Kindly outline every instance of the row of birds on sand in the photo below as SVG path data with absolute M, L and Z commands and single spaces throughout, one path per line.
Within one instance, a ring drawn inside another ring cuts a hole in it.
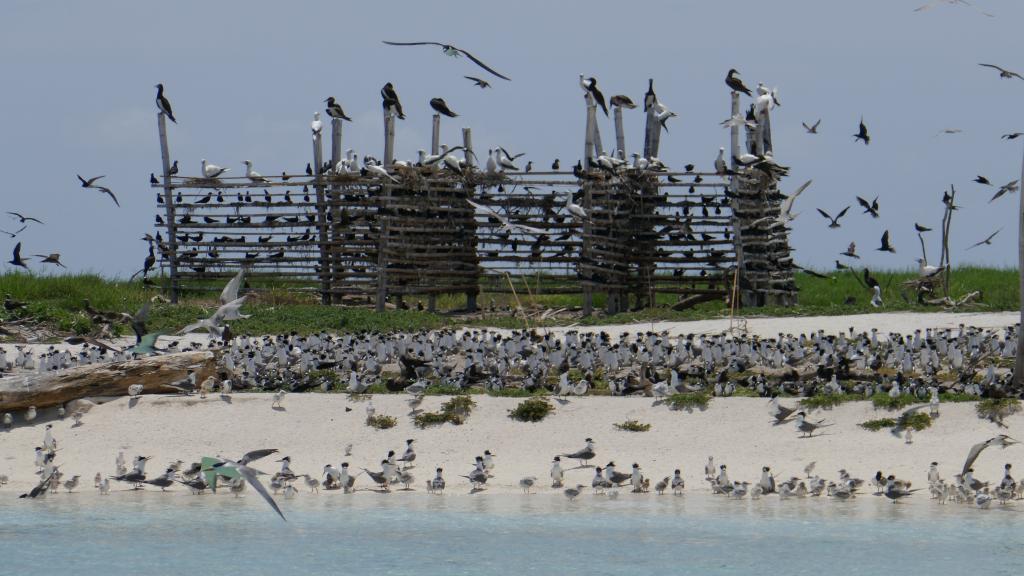
M 296 474 L 290 456 L 279 458 L 280 470 L 268 475 L 252 466 L 256 461 L 278 453 L 277 449 L 252 450 L 235 460 L 220 457 L 206 458 L 187 467 L 182 460 L 171 462 L 163 473 L 155 477 L 147 476 L 146 467 L 151 457 L 138 455 L 128 467 L 123 451 L 116 454 L 114 475 L 96 473 L 93 486 L 104 496 L 110 493 L 111 481 L 120 482 L 137 491 L 149 486 L 165 491 L 177 485 L 184 486 L 196 495 L 225 486 L 237 497 L 250 485 L 281 518 L 286 519 L 273 497 L 282 491 L 285 498 L 294 498 L 299 492 L 298 481 L 312 492 L 337 490 L 347 494 L 357 491 L 356 480 L 365 473 L 371 484 L 367 489 L 387 493 L 392 486 L 401 485 L 405 491 L 411 491 L 416 480 L 412 472 L 417 458 L 414 439 L 408 439 L 401 456 L 393 449 L 380 461 L 380 471 L 363 467 L 355 473 L 347 460 L 336 467 L 329 462 L 316 474 Z M 870 481 L 852 476 L 844 469 L 839 470 L 837 480 L 828 480 L 814 473 L 816 463 L 811 462 L 803 468 L 803 475 L 777 480 L 770 466 L 763 466 L 760 478 L 753 482 L 730 479 L 727 464 L 717 464 L 711 455 L 704 466 L 704 479 L 712 493 L 735 499 L 754 498 L 777 494 L 781 500 L 825 496 L 839 500 L 854 498 L 869 486 L 874 486 L 874 494 L 896 502 L 924 489 L 911 487 L 912 482 L 878 471 Z M 638 463 L 633 463 L 629 472 L 619 472 L 613 460 L 602 467 L 590 464 L 597 456 L 597 444 L 588 437 L 581 449 L 554 455 L 548 473 L 552 490 L 560 490 L 572 501 L 584 493 L 586 484 L 566 484 L 568 474 L 578 475 L 577 471 L 593 469 L 590 487 L 595 495 L 618 496 L 620 487 L 628 486 L 634 494 L 653 492 L 683 495 L 686 484 L 680 468 L 652 484 Z M 1024 486 L 1013 479 L 1011 463 L 1004 465 L 1004 475 L 998 483 L 986 482 L 974 477 L 973 465 L 986 449 L 992 447 L 1007 448 L 1020 442 L 1006 435 L 999 435 L 972 446 L 960 471 L 949 482 L 941 477 L 938 462 L 932 462 L 927 472 L 927 486 L 932 498 L 940 503 L 961 502 L 988 509 L 994 499 L 1003 504 L 1024 497 Z M 64 488 L 69 494 L 79 487 L 81 474 L 65 479 L 56 460 L 58 445 L 51 426 L 47 424 L 41 446 L 36 447 L 34 461 L 39 483 L 19 498 L 37 499 Z M 495 479 L 497 455 L 486 449 L 474 462 L 468 473 L 457 475 L 467 481 L 472 495 L 485 490 L 489 480 Z M 432 477 L 425 480 L 426 493 L 441 494 L 449 485 L 442 468 L 436 468 Z M 516 484 L 528 495 L 543 485 L 536 476 L 523 476 Z M 344 461 L 352 456 L 353 445 L 344 447 Z M 261 481 L 260 476 L 267 477 L 269 489 Z

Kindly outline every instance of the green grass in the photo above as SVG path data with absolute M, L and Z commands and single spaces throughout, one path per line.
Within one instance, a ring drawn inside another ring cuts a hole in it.
M 710 403 L 712 398 L 709 394 L 702 392 L 693 392 L 691 393 L 684 393 L 674 394 L 666 398 L 665 402 L 672 410 L 684 410 L 691 411 L 696 408 L 702 411 L 707 409 Z
M 385 415 L 375 415 L 366 419 L 366 424 L 371 427 L 380 430 L 392 428 L 397 425 L 397 418 Z
M 514 409 L 509 411 L 509 417 L 520 422 L 539 422 L 548 416 L 555 409 L 546 399 L 534 397 L 523 401 Z
M 863 396 L 855 394 L 849 394 L 844 393 L 840 394 L 821 394 L 801 399 L 799 403 L 801 407 L 809 409 L 818 409 L 829 410 L 843 403 L 847 402 L 863 400 Z
M 902 394 L 894 398 L 890 397 L 887 393 L 876 393 L 871 398 L 872 403 L 875 408 L 880 408 L 890 410 L 897 410 L 922 402 L 914 396 L 909 394 Z
M 651 430 L 651 424 L 647 423 L 642 423 L 636 420 L 628 420 L 621 423 L 614 424 L 615 428 L 621 431 L 638 432 L 645 432 Z
M 921 412 L 917 412 L 907 416 L 901 425 L 905 428 L 910 428 L 916 431 L 921 431 L 930 427 L 932 423 L 932 419 L 928 414 Z M 867 421 L 859 424 L 862 428 L 873 431 L 877 431 L 886 428 L 892 428 L 900 424 L 899 420 L 891 418 L 881 418 Z
M 978 401 L 978 397 L 974 395 L 950 392 L 943 392 L 939 394 L 940 402 L 958 403 L 963 402 L 971 402 Z
M 482 292 L 478 298 L 483 313 L 470 317 L 415 311 L 417 302 L 426 302 L 426 297 L 406 297 L 411 310 L 392 310 L 380 314 L 367 307 L 320 306 L 315 291 L 293 292 L 261 280 L 258 287 L 267 289 L 248 301 L 243 311 L 253 317 L 231 324 L 235 334 L 281 333 L 294 330 L 303 334 L 325 330 L 336 332 L 419 330 L 459 325 L 523 328 L 524 321 L 500 309 L 515 302 L 511 294 Z M 95 274 L 40 276 L 18 273 L 0 274 L 0 293 L 30 304 L 27 310 L 13 315 L 0 309 L 0 319 L 9 320 L 16 316 L 33 319 L 64 333 L 87 333 L 93 329 L 91 320 L 83 311 L 83 299 L 89 299 L 96 310 L 131 313 L 160 291 L 132 282 L 105 279 Z M 799 304 L 791 308 L 772 307 L 743 309 L 743 317 L 853 314 L 878 312 L 869 305 L 869 293 L 851 272 L 831 273 L 834 279 L 820 279 L 801 272 L 795 276 L 800 291 Z M 1019 299 L 1016 270 L 966 267 L 953 270 L 950 295 L 955 298 L 978 289 L 983 295 L 979 302 L 962 307 L 962 311 L 1017 310 Z M 669 308 L 675 301 L 674 295 L 658 294 L 656 308 L 607 316 L 596 314 L 587 318 L 564 316 L 530 320 L 529 326 L 550 326 L 578 322 L 582 325 L 717 318 L 729 313 L 724 302 L 709 302 L 681 312 Z M 208 316 L 216 309 L 218 291 L 184 293 L 178 305 L 154 303 L 148 325 L 150 330 L 172 332 L 195 319 Z M 941 311 L 943 307 L 918 305 L 913 294 L 902 294 L 901 282 L 914 277 L 914 271 L 890 272 L 873 271 L 883 287 L 884 311 Z M 526 294 L 522 278 L 515 280 L 524 307 L 578 308 L 582 302 L 579 294 Z M 438 299 L 440 310 L 460 308 L 465 304 L 462 295 L 443 295 Z M 492 298 L 499 310 L 493 314 L 485 312 Z M 604 295 L 595 294 L 595 309 L 604 305 Z M 842 303 L 849 297 L 856 299 L 852 305 Z M 125 325 L 117 327 L 121 333 L 130 332 Z
M 1021 410 L 1021 404 L 1020 400 L 1013 398 L 1004 398 L 998 399 L 992 398 L 988 398 L 978 402 L 975 408 L 979 418 L 988 419 L 995 421 L 1000 421 L 1004 418 L 1014 414 Z

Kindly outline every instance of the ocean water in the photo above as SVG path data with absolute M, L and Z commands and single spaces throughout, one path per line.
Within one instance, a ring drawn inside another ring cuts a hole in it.
M 180 491 L 163 494 L 150 491 L 115 493 L 105 498 L 90 494 L 52 496 L 36 503 L 14 499 L 6 492 L 0 500 L 0 574 L 47 574 L 267 574 L 340 573 L 414 575 L 550 574 L 554 575 L 701 574 L 869 575 L 1016 574 L 1024 573 L 1024 502 L 983 511 L 960 505 L 937 505 L 923 495 L 914 502 L 896 504 L 868 495 L 846 503 L 824 499 L 733 501 L 707 495 L 665 496 L 623 494 L 617 499 L 585 495 L 573 503 L 558 495 L 452 495 L 433 497 L 417 494 L 300 495 L 292 500 L 280 502 L 289 522 L 282 522 L 253 492 L 240 499 L 224 494 L 193 497 Z

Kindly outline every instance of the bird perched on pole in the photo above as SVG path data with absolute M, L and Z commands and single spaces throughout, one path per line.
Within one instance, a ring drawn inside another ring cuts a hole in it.
M 169 118 L 172 122 L 176 123 L 171 107 L 170 103 L 164 95 L 164 87 L 161 82 L 154 86 L 157 88 L 156 103 L 159 110 Z
M 429 103 L 432 109 L 441 114 L 453 118 L 459 116 L 449 108 L 443 98 L 438 97 L 430 99 Z

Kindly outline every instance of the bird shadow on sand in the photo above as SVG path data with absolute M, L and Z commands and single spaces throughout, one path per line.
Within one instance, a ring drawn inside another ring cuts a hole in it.
M 567 468 L 566 471 L 572 470 L 583 469 L 591 469 L 595 467 L 596 466 L 591 464 L 587 464 L 585 465 L 579 465 L 571 468 Z
M 829 433 L 818 433 L 820 434 L 816 434 L 808 436 L 799 436 L 798 439 L 808 439 L 817 438 L 825 436 L 830 436 L 835 434 Z
M 220 395 L 220 399 L 224 402 L 228 404 L 232 404 L 232 400 L 230 396 L 225 395 L 221 394 L 223 395 Z
M 129 399 L 129 401 L 128 405 L 129 409 L 133 408 L 139 403 L 140 399 L 137 397 L 133 397 Z
M 73 428 L 77 428 L 83 426 L 84 424 L 84 423 L 80 421 L 75 423 L 70 427 Z
M 287 410 L 282 406 L 274 406 L 273 405 L 272 410 L 280 412 L 284 412 Z

